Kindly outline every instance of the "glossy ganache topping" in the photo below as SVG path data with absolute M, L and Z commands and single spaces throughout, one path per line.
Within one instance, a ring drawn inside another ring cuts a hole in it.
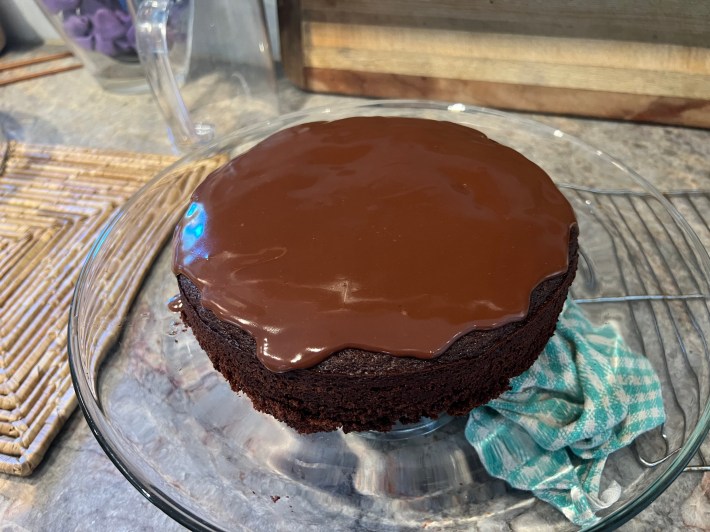
M 448 122 L 396 117 L 362 117 L 299 125 L 277 132 L 209 176 L 196 190 L 175 234 L 173 270 L 189 278 L 201 292 L 201 304 L 222 320 L 236 324 L 256 338 L 258 357 L 269 370 L 280 372 L 313 366 L 346 347 L 428 359 L 441 354 L 455 339 L 473 330 L 494 328 L 526 317 L 533 289 L 544 280 L 567 271 L 570 226 L 576 222 L 573 209 L 543 170 L 517 152 L 493 141 L 474 129 Z

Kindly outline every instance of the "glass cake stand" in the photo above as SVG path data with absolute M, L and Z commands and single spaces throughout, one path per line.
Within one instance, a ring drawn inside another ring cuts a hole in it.
M 369 115 L 428 117 L 470 125 L 523 153 L 549 173 L 573 205 L 579 221 L 581 253 L 579 270 L 571 292 L 593 322 L 613 324 L 629 345 L 649 358 L 661 378 L 668 421 L 665 426 L 640 437 L 632 446 L 610 456 L 602 485 L 613 480 L 622 486 L 621 500 L 603 512 L 595 529 L 619 525 L 644 508 L 667 487 L 695 455 L 709 425 L 710 364 L 706 338 L 710 337 L 709 286 L 710 258 L 679 212 L 646 181 L 607 155 L 558 130 L 500 112 L 467 106 L 411 101 L 392 101 L 305 111 L 242 130 L 177 162 L 155 178 L 118 211 L 93 247 L 78 281 L 70 315 L 70 364 L 79 401 L 90 426 L 107 455 L 143 495 L 186 527 L 207 530 L 252 529 L 285 530 L 355 530 L 466 529 L 502 526 L 575 528 L 552 507 L 487 475 L 463 433 L 465 418 L 399 428 L 395 435 L 326 433 L 304 436 L 252 408 L 248 398 L 234 394 L 166 303 L 178 292 L 170 267 L 170 235 L 194 187 L 212 170 L 274 132 L 300 122 Z

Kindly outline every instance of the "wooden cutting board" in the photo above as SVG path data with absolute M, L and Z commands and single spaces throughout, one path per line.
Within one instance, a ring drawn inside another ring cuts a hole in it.
M 710 127 L 710 2 L 702 0 L 626 1 L 592 0 L 278 0 L 282 56 L 287 77 L 306 90 L 375 97 L 440 99 L 501 108 Z

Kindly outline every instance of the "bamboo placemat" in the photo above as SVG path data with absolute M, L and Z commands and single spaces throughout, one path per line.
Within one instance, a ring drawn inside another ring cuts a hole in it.
M 82 263 L 98 233 L 113 212 L 148 180 L 173 161 L 174 157 L 67 147 L 50 147 L 9 142 L 0 144 L 0 472 L 27 476 L 38 465 L 52 440 L 77 404 L 70 378 L 67 355 L 67 326 L 71 296 Z

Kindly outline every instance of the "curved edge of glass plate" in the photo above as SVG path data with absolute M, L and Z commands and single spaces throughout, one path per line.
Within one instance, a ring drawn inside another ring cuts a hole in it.
M 360 110 L 371 110 L 371 115 L 378 115 L 378 109 L 413 109 L 494 116 L 558 137 L 562 137 L 583 149 L 592 152 L 621 171 L 662 204 L 688 239 L 701 267 L 705 282 L 710 286 L 710 256 L 684 218 L 654 185 L 616 159 L 576 137 L 539 122 L 500 111 L 452 102 L 446 103 L 423 100 L 380 100 L 373 102 L 338 105 L 336 112 L 331 105 L 299 111 L 241 129 L 228 136 L 218 139 L 167 167 L 137 191 L 133 197 L 116 211 L 93 245 L 81 269 L 73 294 L 68 325 L 68 348 L 70 372 L 80 407 L 94 436 L 108 457 L 133 486 L 152 503 L 176 521 L 190 529 L 211 531 L 220 530 L 191 512 L 173 503 L 169 497 L 128 464 L 103 436 L 98 401 L 91 403 L 86 399 L 93 396 L 88 374 L 78 354 L 77 338 L 73 333 L 75 326 L 78 290 L 87 276 L 88 265 L 96 255 L 114 226 L 124 213 L 146 189 L 187 162 L 209 157 L 238 139 L 266 127 L 276 129 L 312 119 L 320 115 L 324 117 Z M 585 530 L 591 531 L 604 530 L 618 527 L 642 511 L 674 481 L 693 457 L 710 429 L 710 401 L 704 408 L 697 425 L 683 445 L 678 449 L 670 466 L 635 499 L 605 517 L 598 523 Z

